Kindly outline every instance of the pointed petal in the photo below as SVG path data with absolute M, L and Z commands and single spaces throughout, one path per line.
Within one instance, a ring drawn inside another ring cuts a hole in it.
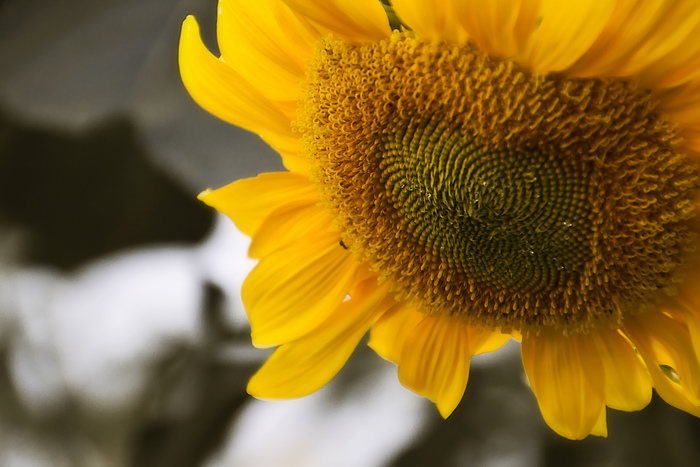
M 606 416 L 606 406 L 603 404 L 601 408 L 599 416 L 591 431 L 590 435 L 596 436 L 607 437 L 608 434 Z
M 654 20 L 650 29 L 631 55 L 623 68 L 623 72 L 627 74 L 640 74 L 644 85 L 652 85 L 656 88 L 676 85 L 684 83 L 697 76 L 697 62 L 700 51 L 700 43 L 697 39 L 700 32 L 700 5 L 694 0 L 666 0 L 661 6 L 656 14 L 652 16 Z
M 453 0 L 458 18 L 470 37 L 478 44 L 481 49 L 494 56 L 504 58 L 510 57 L 522 51 L 529 37 L 536 30 L 539 8 L 539 0 L 532 1 L 526 0 L 492 0 L 488 1 L 474 0 Z
M 672 317 L 677 320 L 683 322 L 688 330 L 689 336 L 695 352 L 696 357 L 700 362 L 700 297 L 697 296 L 695 291 L 690 292 L 686 290 L 681 297 L 677 298 L 677 303 L 671 308 L 667 310 Z M 695 278 L 688 278 L 685 280 L 696 280 Z
M 234 68 L 250 83 L 271 101 L 288 101 L 292 103 L 286 115 L 291 119 L 295 119 L 296 103 L 300 89 L 300 84 L 304 79 L 304 64 L 312 56 L 314 43 L 322 37 L 319 31 L 307 20 L 278 0 L 220 0 L 217 24 L 217 33 L 219 46 L 223 59 Z
M 623 76 L 639 70 L 622 70 L 629 63 L 638 48 L 649 40 L 649 36 L 672 3 L 665 0 L 644 1 L 630 0 L 618 1 L 607 23 L 591 46 L 572 67 L 571 74 L 575 76 Z M 649 65 L 648 56 L 639 66 L 643 68 Z
M 669 377 L 668 369 L 656 365 L 650 360 L 647 364 L 654 386 L 656 392 L 664 401 L 670 405 L 695 416 L 700 418 L 700 406 L 697 405 L 697 401 L 688 395 L 687 391 L 682 388 L 674 379 Z
M 309 177 L 310 175 L 310 166 L 306 158 L 302 153 L 286 151 L 278 147 L 276 148 L 282 157 L 284 166 L 287 170 Z
M 573 68 L 573 74 L 577 76 L 639 76 L 644 85 L 656 88 L 675 86 L 696 78 L 700 72 L 698 65 L 700 58 L 700 43 L 697 39 L 700 29 L 700 5 L 694 0 L 659 0 L 649 1 L 627 0 L 619 2 L 608 23 L 596 41 Z
M 652 394 L 652 384 L 650 375 L 643 361 L 636 353 L 630 342 L 615 330 L 601 330 L 591 333 L 589 337 L 601 358 L 603 364 L 605 385 L 605 401 L 606 405 L 617 410 L 632 411 L 640 410 L 649 404 Z
M 276 346 L 296 339 L 309 332 L 326 319 L 345 298 L 355 278 L 358 266 L 350 253 L 339 245 L 340 238 L 337 233 L 322 233 L 293 242 L 261 259 L 243 283 L 241 295 L 251 324 L 253 344 L 260 347 Z
M 253 178 L 239 180 L 216 190 L 208 190 L 202 193 L 197 197 L 203 202 L 230 217 L 239 229 L 247 235 L 252 236 L 260 226 L 266 217 L 276 209 L 292 201 L 311 203 L 316 203 L 321 199 L 307 177 L 287 172 L 265 173 Z
M 601 397 L 602 389 L 593 385 L 603 383 L 604 374 L 601 362 L 595 350 L 591 350 L 588 342 L 575 336 L 566 337 L 559 333 L 552 332 L 547 334 L 522 336 L 522 357 L 524 368 L 545 420 L 552 429 L 561 435 L 570 439 L 582 439 L 591 434 L 600 434 L 601 430 L 598 423 L 605 406 Z
M 248 383 L 248 392 L 255 397 L 267 399 L 282 399 L 302 397 L 316 391 L 329 382 L 346 362 L 361 339 L 380 314 L 393 302 L 386 287 L 376 286 L 376 279 L 372 278 L 361 283 L 353 290 L 352 297 L 338 306 L 329 317 L 310 333 L 297 340 L 280 346 Z
M 387 16 L 379 1 L 373 0 L 355 0 L 351 1 L 339 0 L 282 0 L 292 9 L 330 31 L 347 42 L 352 43 L 374 42 L 386 38 L 392 33 Z
M 377 321 L 372 328 L 368 345 L 382 357 L 394 363 L 399 364 L 400 359 L 406 339 L 416 325 L 417 325 L 423 320 L 423 314 L 416 311 L 412 308 L 397 304 L 381 316 Z
M 488 353 L 497 350 L 507 343 L 510 339 L 512 335 L 501 333 L 499 329 L 494 330 L 477 327 L 467 326 L 470 345 L 470 352 L 472 356 L 484 353 Z
M 670 404 L 695 415 L 700 417 L 700 366 L 693 347 L 688 329 L 684 324 L 661 312 L 650 312 L 640 316 L 627 317 L 624 322 L 623 331 L 636 347 L 646 363 L 656 389 L 659 395 Z
M 446 418 L 452 413 L 462 399 L 468 380 L 470 361 L 468 333 L 466 327 L 458 321 L 443 317 L 424 318 L 413 328 L 404 345 L 399 364 L 399 379 L 403 385 L 420 395 L 431 399 L 437 406 L 442 416 Z
M 307 157 L 303 150 L 303 145 L 300 139 L 293 140 L 288 138 L 283 141 L 281 140 L 265 141 L 279 153 L 282 158 L 284 166 L 289 171 L 310 177 L 310 166 Z M 283 142 L 284 146 L 281 145 Z
M 289 244 L 309 236 L 324 232 L 335 232 L 331 215 L 327 209 L 317 206 L 313 200 L 306 199 L 299 202 L 291 202 L 273 211 L 262 223 L 253 236 L 248 253 L 251 258 L 260 259 Z
M 521 343 L 522 341 L 522 335 L 520 331 L 513 329 L 510 333 L 512 338 Z
M 559 0 L 541 0 L 538 18 L 542 20 L 536 30 L 531 34 L 523 51 L 516 59 L 522 65 L 527 69 L 536 73 L 545 73 L 563 70 L 572 65 L 595 41 L 609 19 L 614 9 L 615 2 L 611 0 L 581 0 L 574 2 L 563 2 Z
M 272 102 L 267 99 L 254 87 L 226 64 L 212 55 L 202 43 L 197 23 L 194 17 L 190 16 L 183 22 L 179 53 L 180 69 L 183 82 L 193 99 L 207 111 L 228 122 L 257 133 L 273 144 L 278 141 L 283 146 L 285 139 L 298 139 L 292 132 L 289 118 L 282 113 Z
M 444 1 L 427 2 L 419 0 L 392 0 L 392 5 L 401 20 L 419 36 L 427 39 L 436 40 L 444 39 L 451 42 L 464 43 L 468 37 L 466 32 L 457 20 L 455 9 L 452 1 Z

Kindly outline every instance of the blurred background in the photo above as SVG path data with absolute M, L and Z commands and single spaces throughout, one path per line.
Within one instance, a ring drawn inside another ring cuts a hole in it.
M 282 167 L 277 155 L 254 135 L 221 122 L 196 106 L 180 82 L 176 58 L 180 25 L 186 14 L 196 14 L 210 49 L 215 52 L 216 0 L 0 0 L 0 466 L 252 466 L 256 467 L 489 466 L 696 466 L 700 457 L 700 425 L 697 420 L 656 400 L 641 413 L 608 412 L 610 438 L 572 442 L 559 437 L 545 426 L 522 371 L 518 344 L 512 342 L 499 352 L 474 359 L 468 389 L 459 409 L 445 422 L 431 403 L 400 387 L 395 368 L 362 345 L 330 386 L 305 399 L 281 402 L 255 401 L 245 393 L 246 381 L 269 353 L 252 348 L 239 294 L 241 282 L 254 263 L 246 258 L 247 238 L 195 198 L 201 190 Z

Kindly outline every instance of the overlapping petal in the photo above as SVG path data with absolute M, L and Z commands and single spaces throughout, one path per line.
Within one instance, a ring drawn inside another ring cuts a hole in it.
M 260 0 L 253 2 L 246 0 L 220 0 L 217 27 L 218 43 L 223 59 L 237 70 L 243 77 L 269 99 L 278 102 L 278 106 L 283 105 L 283 111 L 290 119 L 294 119 L 301 83 L 304 79 L 304 64 L 312 55 L 314 43 L 320 39 L 321 33 L 304 17 L 292 10 L 279 0 Z
M 475 355 L 492 352 L 498 350 L 510 340 L 511 335 L 500 332 L 500 330 L 493 330 L 485 328 L 468 326 L 467 329 L 469 337 L 470 347 L 470 354 Z
M 688 330 L 691 342 L 695 351 L 696 357 L 700 363 L 700 296 L 695 289 L 693 290 L 700 280 L 697 273 L 689 275 L 687 282 L 691 283 L 686 285 L 686 289 L 681 292 L 681 296 L 677 298 L 673 306 L 666 310 L 673 318 L 683 323 Z
M 606 405 L 617 410 L 632 411 L 640 410 L 649 404 L 652 394 L 652 381 L 646 366 L 643 361 L 637 354 L 631 344 L 617 331 L 604 329 L 592 333 L 588 338 L 592 340 L 595 348 L 599 355 L 603 366 L 605 386 L 604 400 Z
M 409 333 L 404 344 L 399 363 L 399 378 L 402 384 L 418 394 L 431 399 L 437 406 L 442 416 L 446 418 L 452 413 L 462 399 L 468 380 L 470 365 L 470 348 L 467 328 L 457 320 L 445 317 L 424 317 Z
M 649 1 L 623 0 L 618 1 L 608 23 L 604 27 L 595 41 L 572 68 L 571 73 L 578 76 L 624 76 L 635 71 L 632 69 L 626 70 L 622 67 L 631 66 L 640 67 L 636 70 L 646 68 L 654 57 L 648 56 L 633 64 L 629 62 L 637 49 L 650 40 L 650 36 L 668 8 L 672 6 L 673 1 Z
M 612 0 L 581 0 L 574 2 L 563 2 L 559 0 L 541 0 L 537 17 L 539 23 L 527 40 L 522 52 L 515 59 L 528 70 L 537 73 L 544 73 L 560 71 L 569 67 L 586 52 L 598 37 L 612 15 L 616 2 Z
M 527 41 L 536 29 L 540 4 L 539 0 L 495 0 L 491 1 L 469 0 L 453 0 L 456 13 L 468 36 L 476 42 L 481 49 L 496 57 L 505 58 L 515 56 L 523 50 Z
M 226 121 L 259 134 L 274 146 L 296 145 L 297 136 L 292 133 L 289 118 L 257 89 L 226 64 L 212 55 L 202 43 L 197 22 L 190 16 L 183 22 L 179 56 L 182 79 L 191 96 L 207 111 Z
M 413 330 L 423 320 L 423 315 L 419 312 L 409 307 L 398 304 L 382 315 L 372 327 L 368 344 L 376 352 L 382 357 L 394 363 L 398 364 L 400 360 L 407 337 Z
M 494 331 L 469 327 L 457 321 L 446 318 L 425 318 L 422 313 L 398 303 L 379 318 L 372 328 L 369 344 L 380 356 L 399 365 L 399 377 L 402 383 L 419 394 L 427 397 L 436 402 L 441 414 L 446 417 L 455 409 L 461 399 L 467 384 L 469 369 L 469 359 L 476 354 L 493 351 L 503 346 L 509 340 L 510 335 Z
M 700 417 L 700 363 L 695 353 L 688 328 L 682 323 L 663 313 L 655 312 L 639 316 L 631 317 L 625 320 L 624 332 L 630 339 L 646 363 L 652 378 L 656 391 L 666 402 L 692 414 Z
M 360 340 L 380 314 L 393 302 L 388 296 L 386 288 L 376 286 L 376 278 L 371 278 L 359 284 L 352 293 L 352 297 L 338 306 L 318 327 L 302 337 L 279 347 L 249 382 L 248 391 L 252 396 L 268 399 L 285 399 L 305 396 L 317 390 L 326 384 L 334 377 L 350 356 Z
M 605 405 L 603 400 L 605 375 L 602 362 L 590 339 L 580 336 L 564 336 L 560 333 L 551 332 L 546 334 L 523 336 L 522 343 L 522 357 L 524 368 L 545 420 L 549 426 L 561 435 L 571 439 L 582 439 L 591 434 L 605 436 L 607 431 L 602 419 L 605 415 Z
M 243 283 L 242 298 L 251 324 L 253 344 L 260 347 L 276 346 L 296 339 L 315 328 L 330 315 L 337 306 L 342 303 L 354 282 L 358 266 L 348 251 L 339 245 L 339 236 L 336 232 L 326 233 L 322 232 L 290 243 L 262 258 Z
M 290 202 L 306 204 L 316 204 L 320 199 L 319 195 L 305 176 L 287 172 L 265 173 L 253 178 L 239 180 L 216 190 L 208 190 L 199 195 L 199 199 L 220 212 L 230 217 L 239 229 L 247 235 L 252 236 L 271 212 Z
M 625 64 L 621 67 L 623 75 L 637 74 L 643 84 L 655 88 L 661 88 L 679 85 L 698 77 L 700 60 L 700 41 L 697 36 L 700 32 L 700 5 L 692 0 L 668 0 L 663 3 L 661 11 L 653 16 L 654 20 L 652 26 L 639 46 Z
M 672 121 L 679 126 L 679 133 L 685 140 L 683 144 L 686 149 L 697 152 L 693 156 L 697 161 L 699 158 L 697 153 L 700 153 L 700 80 L 695 80 L 682 86 L 663 92 L 660 96 L 660 109 L 671 117 Z
M 392 0 L 392 5 L 403 22 L 420 36 L 430 39 L 437 40 L 442 39 L 459 43 L 465 42 L 468 38 L 467 33 L 463 27 L 459 24 L 453 3 L 448 1 L 427 2 L 420 0 Z
M 335 35 L 350 43 L 359 43 L 376 41 L 390 36 L 391 29 L 385 12 L 379 1 L 373 0 L 355 0 L 351 1 L 337 0 L 282 0 L 290 7 L 304 16 L 330 31 Z
M 608 23 L 588 50 L 573 67 L 571 74 L 577 76 L 635 76 L 645 86 L 660 88 L 676 86 L 697 78 L 700 71 L 700 4 L 693 0 L 624 0 L 618 2 Z
M 260 226 L 252 238 L 248 253 L 250 257 L 258 259 L 263 258 L 275 251 L 299 240 L 324 232 L 335 233 L 332 219 L 328 211 L 318 206 L 311 200 L 289 202 L 271 213 Z

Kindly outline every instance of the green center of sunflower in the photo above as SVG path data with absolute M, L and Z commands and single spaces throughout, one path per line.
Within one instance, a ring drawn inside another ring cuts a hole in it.
M 432 124 L 416 128 L 409 126 L 390 136 L 379 165 L 393 206 L 402 219 L 405 227 L 432 255 L 441 257 L 452 270 L 469 275 L 486 284 L 530 291 L 544 290 L 565 283 L 572 274 L 582 270 L 591 253 L 586 241 L 590 234 L 591 208 L 588 199 L 591 191 L 587 178 L 587 169 L 574 158 L 564 159 L 538 151 L 491 150 L 474 142 L 474 137 L 453 132 L 444 124 Z
M 657 110 L 650 96 L 627 81 L 536 76 L 520 70 L 514 62 L 495 60 L 472 45 L 438 44 L 399 33 L 380 43 L 352 46 L 331 38 L 319 44 L 308 74 L 298 120 L 315 181 L 336 221 L 345 246 L 392 285 L 397 300 L 406 301 L 427 315 L 450 314 L 478 324 L 536 332 L 544 327 L 553 327 L 582 333 L 600 324 L 619 324 L 623 314 L 644 312 L 673 292 L 682 275 L 684 260 L 691 248 L 696 168 L 678 149 L 679 138 Z

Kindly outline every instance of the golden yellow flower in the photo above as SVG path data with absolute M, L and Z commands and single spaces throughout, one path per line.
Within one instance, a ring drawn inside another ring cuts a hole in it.
M 647 406 L 653 389 L 672 406 L 700 416 L 700 298 L 697 203 L 700 148 L 700 4 L 695 0 L 444 0 L 438 1 L 394 0 L 389 8 L 374 0 L 220 0 L 217 32 L 222 57 L 214 58 L 203 45 L 192 16 L 183 25 L 180 53 L 181 74 L 188 91 L 201 106 L 223 119 L 257 133 L 280 153 L 289 172 L 262 174 L 201 195 L 203 201 L 229 216 L 252 239 L 249 254 L 260 261 L 245 281 L 242 292 L 256 346 L 278 348 L 248 384 L 250 395 L 272 399 L 304 396 L 322 387 L 335 375 L 370 328 L 370 347 L 397 364 L 402 384 L 435 402 L 445 418 L 455 409 L 465 391 L 471 356 L 499 348 L 512 336 L 521 341 L 524 368 L 547 424 L 563 436 L 575 439 L 606 434 L 606 407 L 633 412 Z

